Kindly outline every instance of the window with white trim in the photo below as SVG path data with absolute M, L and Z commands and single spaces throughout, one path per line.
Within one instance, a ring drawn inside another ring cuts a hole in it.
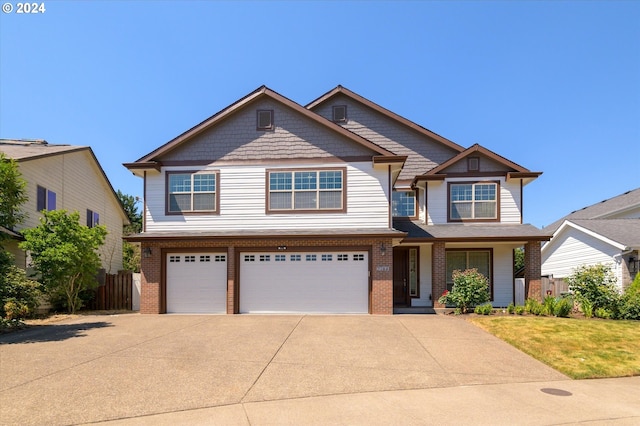
M 498 219 L 498 184 L 494 182 L 481 182 L 477 183 L 449 183 L 449 221 L 476 220 L 493 220 Z
M 392 193 L 392 213 L 393 217 L 416 217 L 416 191 L 398 191 L 394 190 Z
M 167 172 L 167 212 L 170 214 L 176 214 L 194 212 L 201 212 L 206 213 L 217 212 L 217 190 L 218 172 L 206 171 L 204 172 Z
M 290 171 L 274 171 L 268 171 L 268 210 L 272 212 L 303 211 L 342 211 L 344 207 L 344 170 L 312 170 Z

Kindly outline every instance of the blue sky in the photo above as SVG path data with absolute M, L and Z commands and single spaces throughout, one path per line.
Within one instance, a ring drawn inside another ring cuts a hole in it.
M 16 14 L 17 2 L 11 1 L 14 11 L 0 15 L 0 138 L 39 138 L 56 144 L 91 145 L 115 189 L 142 196 L 142 182 L 120 164 L 137 159 L 250 92 L 263 84 L 303 105 L 339 84 L 465 147 L 478 143 L 529 169 L 545 173 L 525 188 L 525 221 L 541 227 L 572 211 L 640 186 L 640 1 L 507 2 L 503 1 L 347 2 L 91 1 L 46 1 L 44 14 Z

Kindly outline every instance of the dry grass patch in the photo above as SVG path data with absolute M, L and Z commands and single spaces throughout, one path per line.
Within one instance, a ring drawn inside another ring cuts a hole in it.
M 547 317 L 527 317 L 505 316 L 503 317 L 468 317 L 469 321 L 555 369 L 575 379 L 616 377 L 640 375 L 640 321 L 587 320 Z

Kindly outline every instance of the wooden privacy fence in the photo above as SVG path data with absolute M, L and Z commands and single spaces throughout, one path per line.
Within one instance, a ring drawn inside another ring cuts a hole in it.
M 563 295 L 569 291 L 568 285 L 564 280 L 545 277 L 542 277 L 541 282 L 541 287 L 542 299 L 549 295 L 556 297 Z
M 104 285 L 100 276 L 101 285 L 95 289 L 95 298 L 86 304 L 86 308 L 93 310 L 132 310 L 132 273 L 127 271 L 125 272 L 122 271 L 117 274 L 104 274 Z

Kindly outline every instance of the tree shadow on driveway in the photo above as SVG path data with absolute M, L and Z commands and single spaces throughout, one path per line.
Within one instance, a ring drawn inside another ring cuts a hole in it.
M 87 336 L 86 331 L 91 329 L 109 327 L 113 326 L 111 323 L 100 321 L 98 322 L 81 323 L 77 324 L 45 325 L 34 326 L 30 328 L 0 336 L 0 345 L 49 342 L 63 341 L 69 339 Z

